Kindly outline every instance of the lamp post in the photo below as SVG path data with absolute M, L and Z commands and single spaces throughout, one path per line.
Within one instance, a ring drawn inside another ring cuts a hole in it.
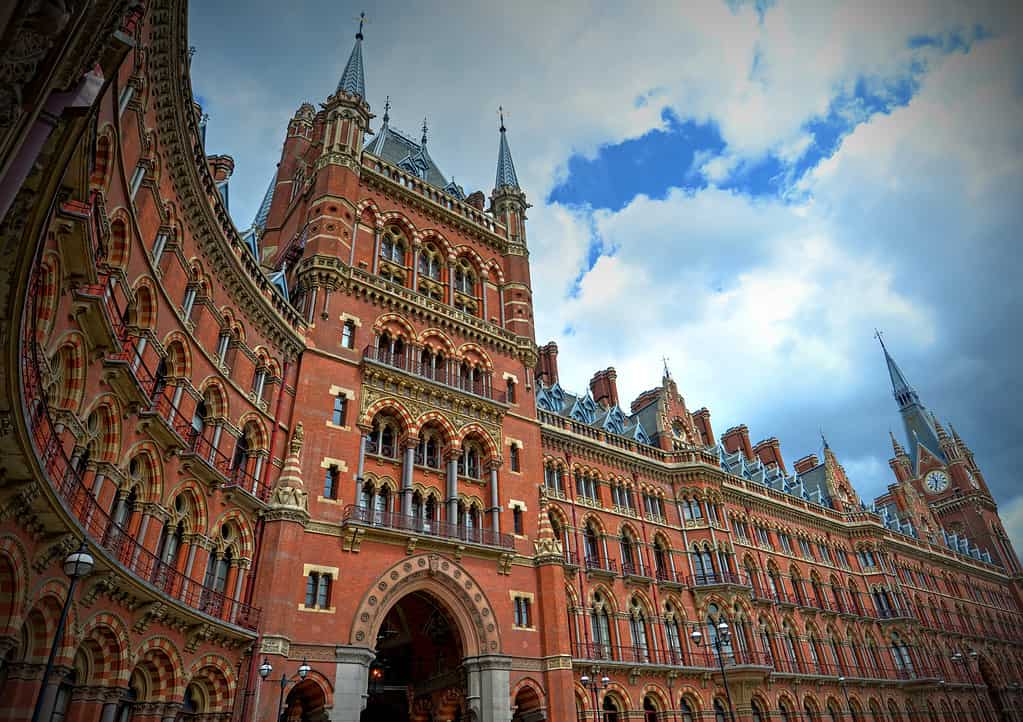
M 842 689 L 850 719 L 855 720 L 846 686 L 846 678 L 843 676 L 839 676 L 838 681 L 841 688 Z
M 736 722 L 736 720 L 729 689 L 723 658 L 723 645 L 728 644 L 730 637 L 730 629 L 728 624 L 723 620 L 717 624 L 716 629 L 717 633 L 712 641 L 718 660 L 729 710 L 729 714 L 731 722 Z M 697 626 L 690 635 L 691 639 L 696 646 L 702 646 L 703 635 Z
M 597 679 L 596 675 L 600 670 L 595 668 L 594 671 L 594 677 L 585 674 L 581 676 L 580 681 L 583 686 L 591 691 L 593 698 L 593 716 L 594 722 L 599 722 L 598 697 L 599 690 L 607 689 L 610 683 L 610 678 L 605 675 Z
M 39 722 L 49 681 L 55 661 L 56 654 L 62 639 L 72 599 L 79 580 L 90 574 L 96 564 L 83 539 L 80 548 L 66 557 L 63 564 L 63 571 L 70 580 L 68 589 L 42 678 L 41 685 L 35 704 L 32 717 L 32 722 Z
M 295 677 L 288 678 L 283 671 L 279 682 L 280 688 L 277 720 L 280 722 L 283 714 L 283 710 L 284 692 L 289 682 L 304 680 L 312 669 L 304 658 Z M 267 680 L 274 669 L 268 660 L 265 656 L 263 662 L 259 668 L 259 674 L 262 682 Z

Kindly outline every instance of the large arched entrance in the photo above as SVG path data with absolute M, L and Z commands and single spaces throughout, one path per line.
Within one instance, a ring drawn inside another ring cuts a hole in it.
M 510 659 L 501 655 L 497 620 L 483 590 L 459 563 L 431 553 L 404 559 L 383 574 L 368 590 L 357 609 L 351 635 L 352 648 L 363 647 L 372 651 L 359 722 L 509 722 L 511 718 L 509 679 Z
M 454 618 L 434 593 L 415 591 L 400 599 L 388 612 L 377 634 L 376 657 L 370 669 L 367 706 L 361 717 L 362 722 L 432 722 L 436 720 L 464 720 L 466 680 L 462 663 L 465 656 L 463 643 Z

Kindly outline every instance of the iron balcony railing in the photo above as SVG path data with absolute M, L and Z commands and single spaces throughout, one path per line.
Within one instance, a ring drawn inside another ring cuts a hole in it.
M 467 379 L 460 374 L 460 365 L 451 359 L 447 359 L 439 366 L 415 360 L 412 354 L 419 349 L 411 347 L 400 353 L 393 353 L 374 346 L 367 346 L 363 352 L 363 358 L 457 390 L 502 403 L 507 403 L 507 391 L 493 389 L 490 376 L 474 379 Z
M 712 572 L 708 573 L 697 573 L 689 577 L 689 586 L 698 587 L 724 585 L 733 585 L 750 586 L 749 581 L 745 579 L 742 575 L 731 572 Z
M 420 517 L 385 511 L 375 510 L 356 505 L 349 505 L 345 508 L 342 525 L 359 525 L 389 529 L 466 542 L 486 546 L 497 547 L 510 550 L 516 548 L 513 535 L 497 532 L 490 529 L 452 524 L 445 521 L 424 519 Z
M 50 415 L 49 406 L 41 375 L 39 337 L 35 325 L 38 319 L 36 304 L 40 276 L 38 270 L 32 277 L 28 294 L 29 304 L 22 327 L 21 340 L 22 399 L 34 449 L 44 474 L 65 507 L 94 545 L 102 549 L 124 569 L 169 597 L 201 612 L 247 629 L 257 629 L 260 610 L 186 576 L 171 565 L 161 560 L 112 517 L 98 502 L 69 458 L 62 435 Z

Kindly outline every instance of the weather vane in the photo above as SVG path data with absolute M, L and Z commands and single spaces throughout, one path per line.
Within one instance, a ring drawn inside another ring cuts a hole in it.
M 364 24 L 367 24 L 369 21 L 366 16 L 365 12 L 360 12 L 359 16 L 356 18 L 359 22 L 359 28 L 356 36 L 359 40 L 363 38 L 363 32 Z
M 427 134 L 428 130 L 427 119 L 428 118 L 424 117 L 422 125 L 422 143 L 424 146 L 427 142 Z
M 500 120 L 500 130 L 505 131 L 504 117 L 504 113 L 503 106 L 499 106 L 498 111 L 499 116 Z

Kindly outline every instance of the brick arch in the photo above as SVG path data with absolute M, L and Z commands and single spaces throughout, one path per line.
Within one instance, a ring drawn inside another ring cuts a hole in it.
M 33 622 L 31 630 L 32 634 L 29 640 L 33 657 L 38 662 L 46 659 L 53 641 L 62 607 L 68 592 L 68 584 L 66 579 L 49 578 L 37 588 L 32 595 L 35 601 L 25 620 L 26 625 L 36 614 L 38 623 Z M 56 663 L 70 666 L 76 650 L 75 631 L 78 625 L 78 604 L 72 602 L 62 640 L 55 658 Z M 26 653 L 30 650 L 22 650 Z
M 451 422 L 441 412 L 431 411 L 423 414 L 410 426 L 409 431 L 410 436 L 418 437 L 422 429 L 428 424 L 433 424 L 439 426 L 443 432 L 445 443 L 452 447 L 457 447 L 459 440 L 459 435 Z
M 82 629 L 80 647 L 92 643 L 92 677 L 88 683 L 105 687 L 126 686 L 129 678 L 128 653 L 130 649 L 130 638 L 127 625 L 121 618 L 108 612 L 100 612 L 85 622 Z M 78 680 L 81 684 L 87 680 Z M 96 654 L 101 651 L 101 656 Z
M 419 235 L 414 223 L 400 211 L 392 210 L 378 215 L 377 220 L 377 226 L 381 229 L 389 225 L 398 226 L 406 236 L 406 240 L 411 244 Z
M 609 616 L 617 615 L 620 611 L 619 601 L 612 588 L 603 583 L 598 583 L 593 585 L 590 589 L 586 599 L 587 609 L 592 609 L 594 603 L 595 595 L 600 593 L 608 610 Z M 619 633 L 617 627 L 612 626 L 615 638 L 619 637 Z
M 50 365 L 55 371 L 53 388 L 56 392 L 49 401 L 58 408 L 75 413 L 79 412 L 83 403 L 87 366 L 86 344 L 83 335 L 77 331 L 70 331 L 63 336 L 59 342 Z
M 152 330 L 156 327 L 158 315 L 157 293 L 154 282 L 148 277 L 139 277 L 134 286 L 135 303 L 133 304 L 131 320 L 133 324 L 143 329 Z
M 143 494 L 139 501 L 160 503 L 164 501 L 163 494 L 163 472 L 162 457 L 156 445 L 150 441 L 142 441 L 136 443 L 125 452 L 122 459 L 122 465 L 125 469 L 129 468 L 132 459 L 141 458 L 144 465 L 145 475 L 142 480 Z
M 35 288 L 35 305 L 37 341 L 44 344 L 51 332 L 59 303 L 61 289 L 60 258 L 56 252 L 48 251 L 43 255 L 39 265 L 38 282 Z
M 607 536 L 607 530 L 600 516 L 599 516 L 591 512 L 585 514 L 580 521 L 579 528 L 581 532 L 584 532 L 589 523 L 593 521 L 593 525 L 599 536 Z
M 114 143 L 112 139 L 113 135 L 113 128 L 108 122 L 97 134 L 93 156 L 92 171 L 89 178 L 89 184 L 91 188 L 104 189 L 108 186 L 111 168 L 113 164 L 113 153 Z
M 0 538 L 0 636 L 9 636 L 16 635 L 22 624 L 24 615 L 29 603 L 28 591 L 29 583 L 26 571 L 29 567 L 28 557 L 21 542 L 15 537 L 9 535 Z
M 269 437 L 264 422 L 258 413 L 252 411 L 247 413 L 239 420 L 238 424 L 241 428 L 243 433 L 248 439 L 250 452 L 260 450 L 267 451 L 269 448 Z
M 207 708 L 202 711 L 206 713 L 228 712 L 235 693 L 236 685 L 235 673 L 225 658 L 219 655 L 208 654 L 194 660 L 188 671 L 189 677 L 188 684 L 196 683 L 202 686 L 207 696 Z
M 402 403 L 398 400 L 393 398 L 387 398 L 379 400 L 366 409 L 359 420 L 359 425 L 367 428 L 371 427 L 373 419 L 382 411 L 390 411 L 399 418 L 406 432 L 415 426 L 412 416 Z
M 218 517 L 207 532 L 210 537 L 219 537 L 220 527 L 225 524 L 232 524 L 237 528 L 239 535 L 238 543 L 239 551 L 238 558 L 252 559 L 254 551 L 253 534 L 249 520 L 240 509 L 231 509 Z
M 186 336 L 179 331 L 173 331 L 164 338 L 163 345 L 166 350 L 167 375 L 172 378 L 192 378 L 192 363 L 189 342 Z
M 418 345 L 423 346 L 428 346 L 428 340 L 432 338 L 439 338 L 444 351 L 450 358 L 456 357 L 456 347 L 445 332 L 436 327 L 431 327 L 422 331 L 415 340 Z
M 184 517 L 186 530 L 193 533 L 208 534 L 209 528 L 208 511 L 206 501 L 206 493 L 199 481 L 189 477 L 167 492 L 167 499 L 173 514 L 173 500 L 180 494 L 185 494 L 191 508 L 195 513 L 194 524 L 187 513 Z
M 506 281 L 503 270 L 498 262 L 492 259 L 486 265 L 486 270 L 495 274 L 495 283 L 499 285 L 504 285 Z
M 218 419 L 228 419 L 230 415 L 228 395 L 226 390 L 220 379 L 212 375 L 202 381 L 199 387 L 206 406 L 207 414 L 211 417 Z
M 498 620 L 483 589 L 462 566 L 453 561 L 434 554 L 420 554 L 400 561 L 385 571 L 363 596 L 355 614 L 350 636 L 351 645 L 369 647 L 373 645 L 387 612 L 402 598 L 415 591 L 429 592 L 443 603 L 459 630 L 464 657 L 501 653 L 501 639 Z
M 489 458 L 493 460 L 497 460 L 501 457 L 499 449 L 490 434 L 481 426 L 474 422 L 468 424 L 460 429 L 458 438 L 459 446 L 463 446 L 465 442 L 470 436 L 477 439 L 483 446 Z
M 126 269 L 130 255 L 131 235 L 130 222 L 123 210 L 119 210 L 110 221 L 110 228 L 103 258 L 97 258 L 97 262 L 118 269 Z
M 184 696 L 184 683 L 177 671 L 185 669 L 180 652 L 171 640 L 162 636 L 153 636 L 141 642 L 134 653 L 135 665 L 133 671 L 141 669 L 148 683 L 145 699 L 140 701 L 158 702 L 177 701 Z
M 467 353 L 474 353 L 479 356 L 482 362 L 481 364 L 484 370 L 488 372 L 493 372 L 494 368 L 492 361 L 484 349 L 477 344 L 469 342 L 463 344 L 457 349 L 456 356 L 456 360 L 467 360 Z
M 401 329 L 403 336 L 401 336 L 406 343 L 411 343 L 415 341 L 417 337 L 414 327 L 401 315 L 394 313 L 386 313 L 381 315 L 375 320 L 372 328 L 375 334 L 379 336 L 383 334 L 385 330 L 392 332 L 392 336 L 395 335 L 388 325 L 393 323 Z
M 668 710 L 674 709 L 670 696 L 659 684 L 653 682 L 644 684 L 640 691 L 640 704 L 642 704 L 642 699 L 648 696 L 653 697 L 656 701 L 655 703 L 658 708 L 658 711 L 662 713 Z
M 477 251 L 470 246 L 464 244 L 456 246 L 452 249 L 456 259 L 464 258 L 468 259 L 477 275 L 481 276 L 483 270 L 487 265 Z
M 119 400 L 111 394 L 106 394 L 95 399 L 91 407 L 83 414 L 86 418 L 95 412 L 97 419 L 97 432 L 94 439 L 96 443 L 92 460 L 116 463 L 121 456 L 121 406 Z
M 633 701 L 626 686 L 612 679 L 599 702 L 602 706 L 604 697 L 610 696 L 619 700 L 620 711 L 627 720 L 629 715 L 629 711 L 633 709 Z
M 437 250 L 440 254 L 442 259 L 446 262 L 454 251 L 450 241 L 440 231 L 435 228 L 429 228 L 419 233 L 419 242 L 426 243 L 433 243 L 437 246 Z

